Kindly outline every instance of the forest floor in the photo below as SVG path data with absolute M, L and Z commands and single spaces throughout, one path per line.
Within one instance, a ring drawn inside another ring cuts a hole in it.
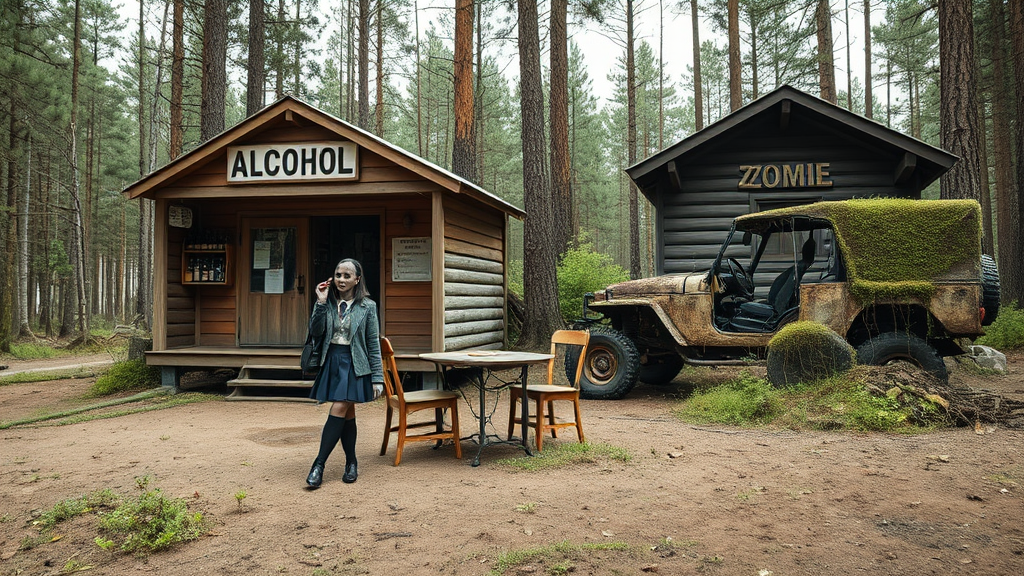
M 358 407 L 359 481 L 342 484 L 344 457 L 339 448 L 328 462 L 323 487 L 308 492 L 303 483 L 316 452 L 327 407 L 295 402 L 202 402 L 149 412 L 57 426 L 19 426 L 0 430 L 0 575 L 62 574 L 85 569 L 91 574 L 292 574 L 317 576 L 331 574 L 714 574 L 755 576 L 809 574 L 1024 574 L 1024 430 L 955 428 L 914 435 L 699 426 L 682 423 L 671 412 L 692 388 L 679 380 L 663 388 L 640 385 L 622 401 L 582 401 L 587 441 L 628 450 L 628 462 L 600 457 L 547 470 L 519 471 L 498 461 L 526 457 L 515 446 L 488 446 L 478 467 L 469 466 L 477 446 L 463 440 L 463 460 L 456 460 L 451 445 L 435 451 L 426 443 L 407 444 L 401 465 L 394 468 L 395 439 L 384 456 L 379 456 L 385 408 L 381 401 Z M 88 514 L 58 525 L 44 542 L 25 550 L 23 543 L 41 536 L 32 521 L 61 501 L 105 489 L 129 496 L 139 492 L 137 478 L 147 478 L 166 495 L 186 500 L 191 510 L 204 512 L 209 530 L 199 539 L 145 557 L 106 551 L 95 544 L 99 520 Z M 85 396 L 93 377 L 0 386 L 0 422 L 96 403 Z M 1024 353 L 1011 353 L 1008 375 L 980 376 L 954 370 L 953 380 L 1024 400 Z M 4 373 L 77 361 L 12 362 Z M 502 395 L 493 420 L 503 435 L 508 395 Z M 466 403 L 460 406 L 463 435 L 476 427 Z M 571 433 L 545 443 L 545 451 L 574 442 Z M 501 572 L 515 553 L 522 560 Z

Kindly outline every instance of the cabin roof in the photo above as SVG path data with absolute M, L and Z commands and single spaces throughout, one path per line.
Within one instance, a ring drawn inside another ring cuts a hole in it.
M 896 158 L 909 154 L 908 160 L 912 161 L 921 178 L 919 187 L 924 188 L 948 170 L 959 159 L 955 155 L 885 126 L 877 122 L 787 85 L 783 85 L 705 128 L 626 169 L 627 174 L 653 202 L 655 193 L 653 184 L 669 175 L 668 171 L 675 168 L 675 163 L 690 154 L 711 146 L 724 135 L 743 130 L 745 125 L 761 115 L 778 115 L 781 131 L 794 113 L 807 114 L 825 126 L 848 133 L 864 144 Z
M 130 199 L 158 197 L 160 189 L 187 175 L 239 141 L 252 139 L 270 127 L 279 125 L 281 118 L 296 124 L 301 119 L 329 130 L 367 150 L 376 153 L 397 165 L 412 171 L 429 181 L 452 193 L 465 194 L 518 219 L 525 217 L 525 211 L 455 174 L 380 138 L 373 134 L 317 108 L 291 95 L 286 95 L 279 100 L 192 150 L 126 187 L 123 191 Z

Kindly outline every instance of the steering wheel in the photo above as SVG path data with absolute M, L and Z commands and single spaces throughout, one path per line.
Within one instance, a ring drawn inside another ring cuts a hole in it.
M 728 258 L 727 265 L 730 273 L 735 280 L 737 285 L 742 292 L 742 295 L 748 297 L 752 296 L 754 288 L 751 280 L 739 262 L 734 258 Z

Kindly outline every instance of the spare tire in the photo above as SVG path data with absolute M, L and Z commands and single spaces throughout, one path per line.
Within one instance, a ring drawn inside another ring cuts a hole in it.
M 981 255 L 982 283 L 982 306 L 985 312 L 982 325 L 987 326 L 992 324 L 996 318 L 998 314 L 1000 303 L 1000 282 L 997 265 L 994 259 L 988 255 Z
M 587 399 L 619 399 L 626 395 L 636 385 L 640 368 L 640 356 L 634 342 L 624 334 L 616 330 L 592 328 L 579 384 L 581 397 Z M 571 380 L 575 375 L 576 355 L 566 354 L 565 366 L 567 377 Z

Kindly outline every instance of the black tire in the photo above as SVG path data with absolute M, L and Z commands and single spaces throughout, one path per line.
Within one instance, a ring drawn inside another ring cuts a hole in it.
M 637 382 L 640 369 L 639 353 L 633 341 L 619 331 L 608 329 L 592 329 L 582 372 L 580 379 L 580 394 L 582 398 L 608 400 L 621 398 L 630 392 Z M 566 373 L 570 380 L 575 376 L 575 359 L 566 354 Z
M 984 318 L 982 322 L 983 326 L 991 325 L 995 320 L 999 312 L 1001 294 L 999 273 L 995 260 L 989 255 L 981 255 L 982 281 L 982 305 L 985 311 Z
M 948 381 L 948 371 L 942 358 L 934 348 L 924 339 L 916 335 L 904 332 L 887 332 L 874 336 L 856 348 L 858 363 L 872 365 L 884 365 L 894 361 L 903 360 L 911 362 L 944 382 Z
M 639 381 L 648 384 L 658 386 L 669 384 L 678 375 L 684 364 L 683 359 L 674 353 L 670 354 L 659 355 L 649 358 L 648 364 L 642 364 L 639 371 Z

